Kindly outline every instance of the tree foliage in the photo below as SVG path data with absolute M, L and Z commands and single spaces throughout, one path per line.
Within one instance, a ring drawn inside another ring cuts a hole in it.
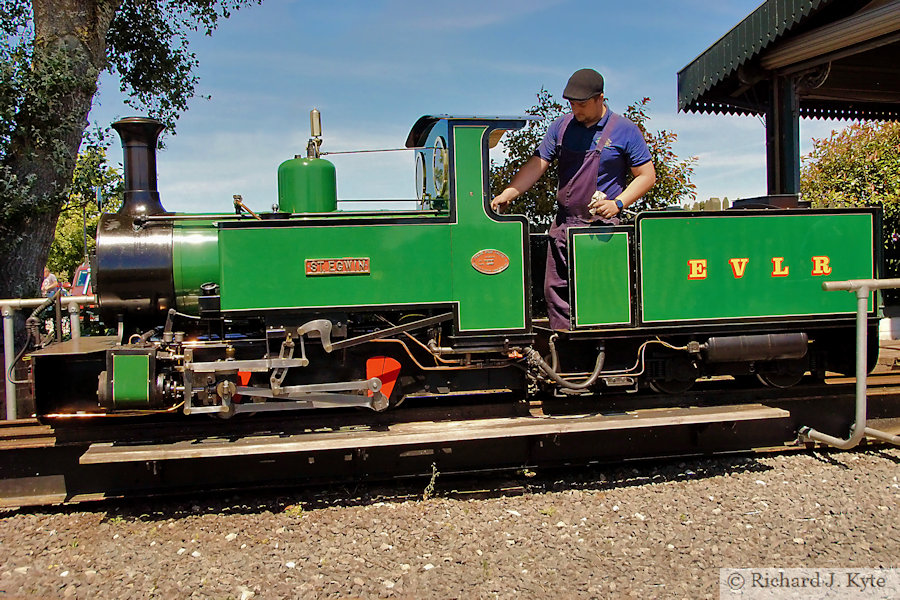
M 99 76 L 105 69 L 117 75 L 132 107 L 164 121 L 171 128 L 195 92 L 197 59 L 189 50 L 188 39 L 193 32 L 212 33 L 220 21 L 242 6 L 259 4 L 262 0 L 0 0 L 0 215 L 0 297 L 14 297 L 35 294 L 61 209 L 66 205 L 78 155 Z
M 635 211 L 660 209 L 673 205 L 679 205 L 688 200 L 692 201 L 696 200 L 696 186 L 691 182 L 697 157 L 691 157 L 681 160 L 674 151 L 673 146 L 677 139 L 677 134 L 666 130 L 652 131 L 647 128 L 649 117 L 647 113 L 650 97 L 645 97 L 626 108 L 624 116 L 635 123 L 643 134 L 648 146 L 656 172 L 657 180 L 655 184 L 635 206 Z
M 813 150 L 805 157 L 801 173 L 801 194 L 816 207 L 883 206 L 883 230 L 887 277 L 900 277 L 900 122 L 870 122 L 853 124 L 840 131 L 833 131 L 829 137 L 813 140 Z M 897 299 L 897 291 L 887 295 Z
M 126 103 L 162 121 L 171 130 L 180 114 L 188 109 L 187 102 L 193 97 L 198 80 L 195 71 L 199 64 L 195 54 L 190 51 L 188 35 L 199 31 L 208 36 L 212 35 L 221 19 L 226 19 L 235 11 L 248 4 L 262 4 L 260 0 L 125 0 L 117 11 L 106 37 L 109 47 L 109 70 L 119 75 L 121 91 L 126 95 Z
M 71 280 L 75 270 L 94 250 L 97 226 L 101 212 L 113 212 L 121 206 L 124 189 L 124 179 L 119 171 L 108 164 L 105 143 L 90 135 L 78 156 L 68 199 L 60 214 L 46 265 L 62 280 Z M 102 199 L 102 207 L 97 207 L 97 189 Z
M 525 112 L 539 119 L 527 121 L 526 126 L 518 130 L 508 132 L 504 137 L 505 159 L 501 165 L 492 160 L 491 165 L 491 182 L 493 195 L 497 195 L 507 186 L 524 163 L 531 157 L 543 138 L 550 124 L 565 113 L 563 105 L 556 101 L 546 89 L 542 88 L 537 94 L 538 103 Z M 521 195 L 509 205 L 507 212 L 525 215 L 533 226 L 539 229 L 548 227 L 555 212 L 554 208 L 557 183 L 558 168 L 555 161 L 532 188 Z
M 636 205 L 636 210 L 650 210 L 681 203 L 688 198 L 695 199 L 695 186 L 691 181 L 696 156 L 681 160 L 674 152 L 673 145 L 677 138 L 675 133 L 667 131 L 652 131 L 647 128 L 649 99 L 645 97 L 624 109 L 624 116 L 633 121 L 642 132 L 648 145 L 657 174 L 657 183 Z M 505 157 L 502 164 L 492 160 L 491 169 L 492 190 L 495 196 L 506 187 L 518 170 L 533 154 L 552 122 L 566 112 L 565 107 L 554 99 L 546 89 L 542 88 L 537 95 L 538 103 L 525 112 L 539 119 L 531 121 L 522 129 L 508 133 L 504 139 Z M 528 191 L 511 203 L 509 212 L 524 214 L 535 229 L 545 229 L 554 217 L 558 168 L 554 161 L 540 180 Z

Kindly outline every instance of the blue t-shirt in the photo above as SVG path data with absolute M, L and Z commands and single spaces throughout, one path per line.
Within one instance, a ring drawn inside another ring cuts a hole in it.
M 597 180 L 597 189 L 605 193 L 609 199 L 614 199 L 625 189 L 625 178 L 630 169 L 645 164 L 651 160 L 650 152 L 643 135 L 637 125 L 621 116 L 601 153 L 599 170 Z M 561 142 L 566 149 L 577 152 L 585 152 L 594 149 L 612 113 L 609 109 L 605 115 L 595 126 L 589 128 L 572 118 Z M 559 138 L 566 115 L 557 119 L 550 125 L 546 134 L 534 154 L 550 162 L 558 158 L 560 142 Z M 560 165 L 559 181 L 561 187 L 573 177 L 581 165 Z

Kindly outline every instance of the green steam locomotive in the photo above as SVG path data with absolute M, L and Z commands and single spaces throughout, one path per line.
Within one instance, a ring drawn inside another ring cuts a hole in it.
M 68 341 L 31 354 L 36 410 L 42 416 L 177 412 L 229 416 L 239 412 L 363 407 L 378 411 L 419 400 L 489 395 L 520 400 L 542 394 L 596 396 L 650 390 L 672 396 L 672 403 L 698 379 L 725 376 L 783 388 L 830 371 L 853 371 L 854 299 L 822 291 L 822 281 L 872 278 L 880 275 L 879 210 L 735 209 L 717 212 L 641 212 L 630 225 L 573 227 L 569 232 L 571 321 L 569 331 L 552 331 L 539 311 L 542 235 L 531 233 L 523 215 L 498 215 L 490 209 L 489 152 L 506 131 L 526 125 L 526 118 L 424 116 L 415 123 L 405 143 L 415 154 L 419 209 L 396 211 L 337 211 L 335 167 L 320 156 L 321 130 L 315 118 L 307 154 L 288 160 L 278 169 L 278 203 L 271 212 L 255 214 L 236 196 L 234 214 L 175 214 L 164 211 L 156 186 L 155 147 L 162 125 L 150 119 L 130 118 L 115 123 L 125 150 L 126 199 L 120 212 L 102 216 L 92 271 L 104 323 L 117 327 L 117 335 Z M 877 297 L 869 298 L 870 325 L 876 326 Z

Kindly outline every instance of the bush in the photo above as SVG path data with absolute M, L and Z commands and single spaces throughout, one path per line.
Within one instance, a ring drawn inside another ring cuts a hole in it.
M 883 210 L 883 245 L 885 261 L 885 277 L 895 278 L 900 276 L 900 122 L 871 122 L 853 124 L 840 131 L 833 131 L 828 138 L 814 139 L 814 149 L 805 157 L 801 175 L 801 194 L 816 207 L 882 206 Z M 885 294 L 886 303 L 900 304 L 900 292 L 888 290 Z

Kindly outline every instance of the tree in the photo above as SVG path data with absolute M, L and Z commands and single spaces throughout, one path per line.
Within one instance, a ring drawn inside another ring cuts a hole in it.
M 491 178 L 493 195 L 497 195 L 507 186 L 519 169 L 531 156 L 540 143 L 549 126 L 555 119 L 564 114 L 564 108 L 546 89 L 542 88 L 537 94 L 538 103 L 525 112 L 540 119 L 528 121 L 524 128 L 509 132 L 504 139 L 505 159 L 501 165 L 491 161 Z M 530 223 L 538 229 L 547 229 L 555 213 L 554 209 L 558 170 L 555 161 L 532 188 L 520 196 L 510 204 L 507 212 L 526 215 Z
M 813 150 L 805 157 L 801 173 L 801 192 L 803 199 L 811 202 L 813 207 L 844 207 L 877 205 L 883 207 L 883 245 L 885 253 L 886 277 L 900 277 L 900 122 L 869 122 L 853 124 L 840 131 L 832 131 L 829 138 L 813 139 Z M 886 291 L 886 297 L 896 302 L 899 293 L 895 291 Z
M 624 115 L 635 123 L 645 136 L 657 174 L 657 183 L 636 205 L 636 210 L 650 210 L 684 202 L 688 197 L 695 201 L 695 186 L 691 181 L 693 166 L 697 158 L 679 159 L 672 148 L 677 138 L 676 134 L 665 130 L 654 132 L 647 129 L 647 108 L 651 100 L 645 97 L 626 108 Z M 504 138 L 505 158 L 501 164 L 492 161 L 491 168 L 492 189 L 495 196 L 506 187 L 520 167 L 530 158 L 552 122 L 565 113 L 565 108 L 543 87 L 537 95 L 538 103 L 526 112 L 540 120 L 531 121 L 522 129 L 510 133 Z M 555 200 L 557 180 L 557 166 L 555 161 L 540 180 L 528 191 L 511 203 L 509 212 L 524 214 L 536 229 L 546 229 L 555 214 Z
M 197 59 L 188 49 L 188 34 L 199 30 L 210 36 L 220 20 L 244 5 L 259 4 L 262 0 L 30 0 L 0 0 L 0 203 L 0 298 L 35 294 L 61 209 L 65 203 L 100 73 L 107 70 L 119 76 L 122 91 L 130 97 L 129 103 L 172 126 L 195 92 Z
M 650 101 L 650 97 L 645 97 L 626 108 L 624 116 L 636 123 L 644 135 L 656 170 L 657 180 L 655 184 L 635 206 L 636 211 L 659 209 L 683 203 L 687 199 L 696 200 L 696 186 L 691 182 L 697 157 L 691 157 L 681 160 L 672 149 L 677 137 L 676 133 L 664 130 L 653 132 L 647 129 L 648 116 L 647 111 Z
M 116 211 L 121 204 L 124 188 L 124 181 L 121 173 L 107 163 L 106 148 L 101 139 L 89 138 L 78 156 L 67 203 L 62 207 L 46 265 L 61 279 L 71 280 L 75 270 L 94 250 L 96 231 L 101 211 L 97 204 L 97 190 L 99 189 L 103 204 L 102 208 L 104 212 Z

